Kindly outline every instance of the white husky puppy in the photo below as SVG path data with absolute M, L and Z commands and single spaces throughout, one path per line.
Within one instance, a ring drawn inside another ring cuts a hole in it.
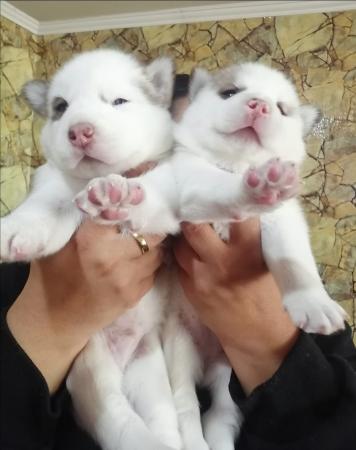
M 30 260 L 53 253 L 65 245 L 82 220 L 83 214 L 72 201 L 93 177 L 123 173 L 145 162 L 161 160 L 171 151 L 173 139 L 171 118 L 168 110 L 171 100 L 173 84 L 173 65 L 169 59 L 158 59 L 145 67 L 129 55 L 113 50 L 99 50 L 77 56 L 63 67 L 49 84 L 41 81 L 29 82 L 24 89 L 24 93 L 33 109 L 47 118 L 41 137 L 47 163 L 36 171 L 32 189 L 26 200 L 10 214 L 1 220 L 1 260 Z M 166 450 L 180 447 L 176 413 L 169 384 L 168 376 L 159 337 L 159 331 L 167 295 L 167 280 L 164 276 L 135 308 L 119 318 L 108 328 L 94 336 L 76 361 L 68 379 L 68 385 L 80 423 L 98 440 L 104 450 Z M 128 181 L 120 186 L 125 190 L 126 205 L 134 204 L 141 195 L 137 185 Z
M 148 228 L 156 233 L 174 229 L 174 219 L 196 222 L 213 222 L 221 234 L 228 238 L 228 222 L 257 214 L 261 216 L 263 255 L 282 292 L 284 305 L 296 325 L 309 332 L 330 333 L 344 327 L 345 312 L 327 294 L 320 279 L 310 246 L 306 222 L 297 201 L 289 198 L 295 195 L 298 189 L 297 169 L 305 155 L 304 136 L 311 128 L 318 114 L 314 108 L 300 105 L 295 89 L 282 73 L 259 64 L 252 63 L 231 67 L 212 75 L 202 70 L 196 71 L 190 89 L 191 103 L 175 131 L 177 145 L 173 158 L 135 181 L 141 184 L 144 194 L 143 200 L 129 209 L 119 201 L 113 201 L 104 193 L 111 185 L 121 192 L 122 177 L 100 178 L 92 182 L 77 198 L 78 205 L 96 219 L 109 211 L 124 214 L 126 223 L 139 232 Z M 201 324 L 177 284 L 170 315 L 165 328 L 165 352 L 185 450 L 233 450 L 238 421 L 237 412 L 228 393 L 228 384 L 231 371 L 215 338 Z M 195 383 L 208 384 L 212 391 L 212 406 L 201 424 L 198 401 L 195 392 Z

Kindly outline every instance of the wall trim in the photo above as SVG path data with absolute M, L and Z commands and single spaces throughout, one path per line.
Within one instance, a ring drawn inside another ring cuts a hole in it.
M 39 28 L 40 24 L 38 20 L 35 19 L 31 16 L 23 12 L 6 1 L 1 1 L 0 5 L 0 9 L 1 15 L 31 32 L 32 33 L 38 35 L 39 33 Z
M 245 18 L 290 15 L 351 10 L 356 10 L 355 1 L 323 1 L 297 0 L 279 1 L 244 1 L 233 3 L 222 3 L 215 5 L 198 6 L 152 11 L 144 13 L 118 14 L 62 21 L 39 21 L 21 11 L 6 1 L 1 1 L 1 15 L 9 19 L 33 33 L 39 35 L 60 34 L 65 33 L 148 26 L 198 22 L 203 21 L 231 20 Z

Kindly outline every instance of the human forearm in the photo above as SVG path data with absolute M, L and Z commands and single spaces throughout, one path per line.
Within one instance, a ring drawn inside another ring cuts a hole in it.
M 150 251 L 143 256 L 133 238 L 119 236 L 114 228 L 99 226 L 86 222 L 71 241 L 58 253 L 32 263 L 30 275 L 25 287 L 7 314 L 7 322 L 10 330 L 16 340 L 41 372 L 48 384 L 50 391 L 54 392 L 64 378 L 73 360 L 93 334 L 111 323 L 139 300 L 152 285 L 155 273 L 161 262 L 161 251 L 157 246 L 163 238 L 155 236 L 146 237 Z
M 89 336 L 80 329 L 69 329 L 63 322 L 61 325 L 50 309 L 45 293 L 38 282 L 37 276 L 31 278 L 20 295 L 8 311 L 6 318 L 9 329 L 15 339 L 42 374 L 47 383 L 50 393 L 55 392 L 64 379 L 75 357 L 85 345 Z M 34 264 L 30 270 L 36 270 Z
M 298 331 L 283 308 L 279 290 L 273 278 L 264 264 L 258 239 L 259 235 L 258 221 L 250 221 L 232 228 L 231 243 L 225 244 L 218 238 L 210 227 L 185 228 L 185 235 L 195 247 L 196 254 L 182 241 L 176 247 L 176 256 L 181 267 L 181 281 L 188 297 L 204 322 L 219 339 L 246 393 L 250 392 L 258 385 L 270 378 L 278 368 L 298 336 Z
M 259 284 L 251 284 L 242 297 L 240 287 L 230 287 L 228 296 L 217 314 L 206 315 L 207 324 L 218 338 L 246 394 L 248 394 L 256 387 L 267 380 L 275 373 L 294 344 L 299 334 L 298 330 L 282 307 L 279 291 L 271 275 L 267 272 L 260 275 Z M 263 291 L 259 290 L 261 285 L 264 287 Z

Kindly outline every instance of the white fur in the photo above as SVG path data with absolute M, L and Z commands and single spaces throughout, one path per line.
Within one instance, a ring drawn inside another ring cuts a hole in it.
M 246 183 L 246 174 L 251 166 L 264 167 L 272 157 L 300 165 L 305 155 L 303 137 L 310 129 L 318 113 L 312 107 L 300 106 L 294 87 L 281 73 L 257 64 L 246 64 L 227 69 L 214 77 L 201 70 L 196 73 L 191 90 L 191 104 L 174 131 L 177 143 L 175 154 L 169 163 L 158 166 L 156 170 L 136 179 L 144 189 L 146 196 L 144 201 L 132 209 L 129 215 L 137 231 L 164 232 L 163 218 L 171 216 L 172 208 L 181 220 L 197 222 L 213 222 L 223 235 L 228 236 L 227 224 L 236 216 L 247 217 L 258 213 L 261 218 L 263 254 L 281 290 L 285 307 L 296 324 L 309 332 L 330 333 L 344 327 L 345 312 L 327 295 L 320 279 L 310 247 L 306 223 L 296 199 L 278 203 L 272 207 L 259 204 Z M 178 286 L 174 285 L 171 312 L 165 326 L 164 345 L 184 448 L 190 450 L 232 450 L 239 422 L 238 412 L 228 394 L 228 384 L 231 371 L 215 338 L 203 327 Z M 259 99 L 268 105 L 270 113 L 255 122 L 255 134 L 242 132 L 246 127 L 246 103 L 252 99 Z M 213 406 L 201 423 L 195 388 L 197 382 L 211 385 L 213 397 Z M 237 86 L 244 90 L 227 99 L 222 99 L 220 92 Z M 158 197 L 163 201 L 166 197 L 166 216 L 162 202 L 156 211 L 154 201 Z M 288 188 L 288 184 L 274 187 L 281 192 Z
M 94 176 L 117 175 L 148 160 L 162 160 L 170 153 L 172 145 L 172 125 L 168 110 L 172 93 L 173 79 L 173 67 L 170 60 L 162 58 L 144 67 L 131 56 L 114 50 L 99 50 L 79 55 L 69 62 L 56 74 L 50 84 L 37 81 L 28 83 L 23 90 L 28 101 L 37 112 L 48 117 L 41 136 L 43 148 L 48 162 L 36 171 L 31 191 L 26 200 L 9 215 L 1 220 L 1 260 L 29 260 L 54 253 L 65 245 L 83 219 L 83 215 L 73 202 L 74 198 Z M 142 300 L 139 305 L 117 319 L 113 324 L 94 336 L 76 360 L 68 378 L 68 385 L 79 422 L 94 436 L 104 450 L 141 450 L 143 445 L 146 450 L 162 450 L 179 449 L 181 445 L 176 413 L 159 335 L 168 294 L 168 277 L 163 274 L 156 285 Z M 69 127 L 83 122 L 91 123 L 95 131 L 94 141 L 85 152 L 73 146 L 68 136 Z M 53 109 L 63 98 L 69 105 L 62 115 Z M 127 103 L 115 106 L 111 103 L 118 98 L 128 99 Z
M 201 222 L 216 222 L 216 227 L 228 237 L 227 224 L 237 216 L 261 215 L 263 252 L 266 260 L 282 291 L 285 305 L 294 321 L 308 331 L 329 333 L 343 327 L 343 312 L 328 296 L 321 283 L 310 248 L 305 221 L 296 202 L 291 199 L 274 208 L 260 205 L 246 182 L 246 174 L 253 164 L 263 173 L 269 159 L 277 157 L 300 164 L 305 154 L 302 137 L 309 129 L 316 112 L 307 107 L 301 109 L 294 89 L 282 74 L 259 65 L 251 64 L 231 68 L 213 77 L 203 71 L 196 72 L 191 91 L 192 103 L 175 131 L 177 146 L 173 158 L 164 160 L 171 146 L 171 128 L 168 113 L 162 106 L 168 103 L 168 75 L 166 64 L 160 60 L 144 70 L 131 56 L 111 51 L 100 51 L 78 56 L 58 73 L 47 91 L 37 86 L 28 89 L 27 96 L 38 111 L 53 116 L 52 105 L 55 97 L 66 98 L 70 106 L 59 120 L 48 120 L 43 131 L 42 142 L 49 161 L 36 175 L 34 187 L 28 199 L 2 222 L 1 255 L 3 259 L 28 259 L 52 253 L 64 245 L 83 218 L 71 202 L 76 194 L 88 214 L 97 219 L 98 208 L 88 200 L 91 186 L 85 187 L 89 179 L 110 176 L 109 181 L 127 194 L 134 183 L 140 183 L 144 190 L 144 201 L 137 205 L 124 205 L 129 215 L 121 225 L 141 232 L 164 233 L 178 231 L 180 219 Z M 162 450 L 170 448 L 189 450 L 232 450 L 240 419 L 227 389 L 231 370 L 215 337 L 203 327 L 176 282 L 163 275 L 154 289 L 142 299 L 139 305 L 93 338 L 75 362 L 68 381 L 79 420 L 96 438 L 105 450 Z M 271 114 L 256 124 L 258 140 L 240 132 L 245 126 L 245 104 L 252 97 L 268 102 Z M 67 140 L 68 128 L 79 122 L 90 122 L 95 126 L 96 140 L 86 157 Z M 195 383 L 207 384 L 212 390 L 212 407 L 201 423 Z M 155 169 L 136 179 L 127 180 L 119 174 L 148 160 L 162 161 Z M 164 352 L 171 385 L 171 392 L 159 340 L 159 333 L 169 292 L 167 282 L 174 293 L 163 333 Z M 245 90 L 225 100 L 219 95 L 220 90 L 236 86 Z M 129 99 L 129 103 L 114 107 L 110 103 L 117 97 Z M 281 101 L 289 116 L 281 116 L 277 105 Z M 36 95 L 46 91 L 45 107 Z M 287 187 L 270 185 L 271 189 L 283 190 Z M 115 206 L 118 210 L 124 206 L 118 202 Z
M 301 108 L 293 86 L 281 73 L 257 64 L 245 64 L 227 69 L 213 77 L 199 71 L 192 83 L 192 102 L 175 131 L 177 146 L 173 161 L 180 199 L 179 209 L 182 219 L 198 222 L 229 221 L 240 211 L 245 217 L 259 212 L 261 219 L 263 255 L 282 292 L 284 305 L 295 323 L 309 332 L 331 333 L 344 327 L 345 313 L 327 294 L 320 279 L 309 243 L 307 226 L 301 210 L 296 200 L 288 200 L 269 212 L 260 206 L 251 204 L 251 199 L 247 194 L 243 176 L 248 167 L 263 164 L 271 158 L 279 158 L 300 164 L 305 154 L 303 137 L 310 129 L 317 115 L 315 110 L 305 105 Z M 219 397 L 219 392 L 227 392 L 229 378 L 221 374 L 217 379 L 213 399 L 219 406 L 210 410 L 203 422 L 203 434 L 212 450 L 233 449 L 235 429 L 230 424 L 236 424 L 236 412 L 232 406 L 230 396 Z M 255 122 L 255 127 L 259 140 L 247 137 L 238 131 L 244 128 L 246 119 L 246 103 L 252 99 L 260 99 L 269 105 L 270 115 Z M 188 364 L 182 364 L 179 370 L 167 358 L 175 397 L 175 380 L 185 377 L 192 387 L 200 370 L 187 369 L 185 374 L 180 373 Z M 197 323 L 186 328 L 184 321 L 177 325 L 175 341 L 170 337 L 171 351 L 180 346 L 192 326 L 196 331 Z M 244 90 L 227 99 L 222 99 L 218 93 L 231 87 L 238 87 Z M 195 360 L 201 361 L 198 367 L 207 361 L 198 345 L 195 349 Z M 210 363 L 210 371 L 224 371 L 223 366 L 218 370 L 219 358 Z M 179 413 L 180 428 L 187 426 L 187 418 Z M 201 430 L 197 426 L 188 440 L 201 436 Z M 282 115 L 277 105 L 280 101 L 288 115 Z M 222 410 L 226 410 L 225 419 L 230 433 L 225 431 Z M 181 306 L 177 315 L 181 317 L 185 307 Z M 181 297 L 176 304 L 185 305 Z M 204 371 L 203 380 L 208 376 L 209 371 Z
M 172 129 L 167 99 L 172 88 L 172 65 L 169 60 L 160 60 L 144 68 L 131 56 L 118 51 L 99 50 L 80 55 L 69 62 L 55 75 L 46 92 L 38 87 L 40 82 L 30 82 L 24 89 L 24 93 L 37 112 L 47 111 L 47 120 L 41 134 L 42 147 L 49 162 L 36 171 L 30 195 L 15 211 L 1 220 L 1 243 L 0 254 L 2 260 L 28 260 L 53 253 L 64 245 L 80 223 L 81 217 L 72 201 L 75 195 L 95 176 L 103 176 L 113 173 L 122 173 L 149 159 L 157 160 L 166 156 L 172 146 Z M 94 143 L 86 153 L 72 146 L 68 136 L 69 128 L 79 122 L 90 122 L 95 128 Z M 60 119 L 54 119 L 53 104 L 57 98 L 64 98 L 70 105 Z M 116 98 L 125 98 L 129 102 L 118 106 L 111 105 Z M 157 89 L 150 80 L 154 75 L 157 70 Z
M 180 186 L 181 209 L 184 220 L 195 219 L 196 213 L 192 199 L 199 198 L 199 221 L 215 221 L 220 213 L 220 219 L 228 220 L 236 210 L 236 205 L 248 214 L 256 212 L 256 206 L 250 206 L 251 200 L 243 196 L 240 189 L 245 187 L 241 178 L 246 167 L 260 165 L 274 157 L 294 162 L 298 167 L 305 155 L 303 136 L 311 127 L 317 115 L 313 108 L 300 104 L 292 84 L 279 72 L 259 64 L 250 63 L 230 68 L 209 79 L 202 84 L 181 122 L 176 129 L 176 138 L 179 144 L 176 159 L 178 166 L 183 164 L 186 151 L 212 165 L 209 169 L 209 179 L 198 175 L 198 164 L 190 178 L 195 180 L 193 187 L 184 179 Z M 282 291 L 285 306 L 298 326 L 310 332 L 330 333 L 343 327 L 344 311 L 329 298 L 322 285 L 310 247 L 306 222 L 296 201 L 288 200 L 272 211 L 261 215 L 263 252 L 266 260 Z M 247 101 L 257 98 L 269 104 L 270 114 L 256 121 L 255 127 L 259 141 L 238 134 L 244 126 Z M 219 92 L 229 87 L 230 83 L 244 90 L 228 99 L 221 99 Z M 282 104 L 288 115 L 282 115 L 277 104 Z M 176 168 L 175 173 L 181 178 L 180 174 L 189 172 Z M 215 167 L 222 167 L 230 172 L 217 171 Z M 205 214 L 201 211 L 204 200 Z M 260 207 L 260 213 L 268 212 Z
M 159 336 L 166 303 L 169 291 L 167 283 L 168 277 L 163 273 L 155 286 L 140 302 L 137 306 L 119 318 L 111 325 L 92 337 L 88 344 L 76 359 L 68 377 L 67 385 L 72 397 L 78 421 L 100 444 L 104 450 L 141 450 L 144 442 L 146 450 L 158 450 L 181 449 L 181 443 L 175 408 Z

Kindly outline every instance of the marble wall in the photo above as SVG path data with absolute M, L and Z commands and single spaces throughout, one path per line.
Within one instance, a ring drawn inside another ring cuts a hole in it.
M 356 259 L 356 11 L 279 17 L 268 17 L 243 20 L 172 25 L 35 37 L 7 20 L 2 19 L 1 42 L 2 75 L 1 82 L 2 114 L 1 119 L 1 214 L 5 214 L 18 204 L 27 191 L 31 169 L 43 163 L 38 137 L 41 120 L 33 117 L 19 95 L 22 83 L 31 77 L 47 78 L 75 53 L 99 47 L 119 47 L 135 53 L 144 61 L 159 55 L 170 55 L 175 59 L 178 72 L 189 73 L 197 64 L 212 70 L 236 62 L 258 60 L 282 70 L 294 80 L 302 100 L 318 105 L 325 116 L 307 142 L 308 155 L 303 168 L 303 186 L 302 201 L 311 229 L 312 244 L 322 277 L 330 294 L 343 305 L 350 315 L 350 321 L 355 327 Z
M 1 181 L 0 211 L 1 215 L 6 214 L 22 200 L 29 187 L 30 176 L 32 168 L 37 166 L 43 161 L 37 139 L 38 131 L 36 127 L 37 119 L 34 120 L 32 112 L 20 96 L 21 87 L 28 80 L 34 77 L 37 55 L 34 51 L 42 40 L 6 19 L 1 18 L 1 150 L 0 159 Z

